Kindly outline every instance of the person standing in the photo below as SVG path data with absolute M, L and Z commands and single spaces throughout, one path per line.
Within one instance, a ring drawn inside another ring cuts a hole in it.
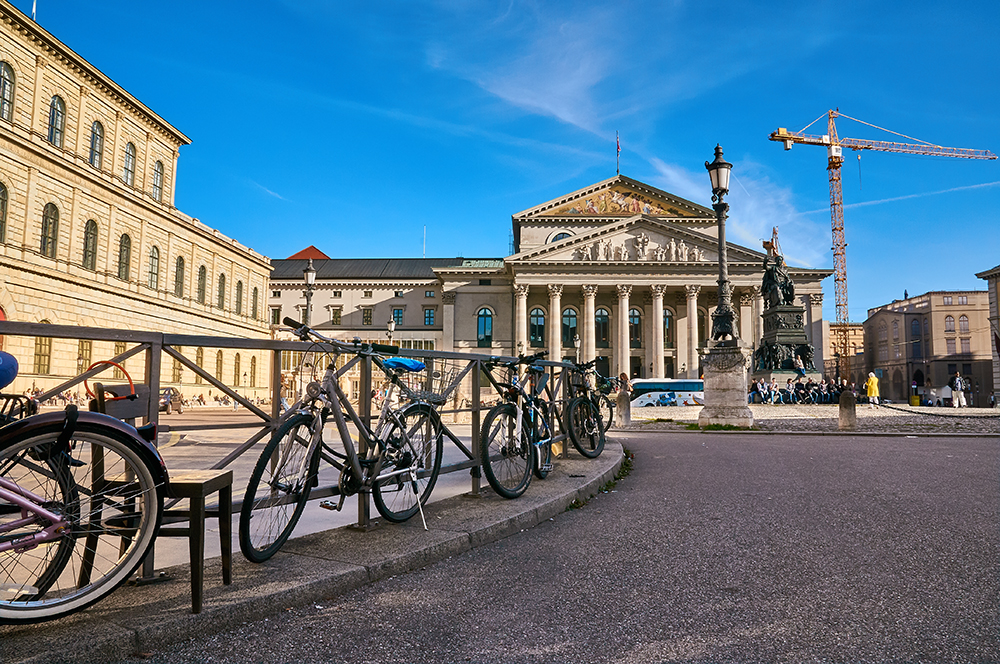
M 879 409 L 879 395 L 878 380 L 874 372 L 869 372 L 868 379 L 865 384 L 866 392 L 870 409 Z
M 952 404 L 955 408 L 967 406 L 965 398 L 964 391 L 966 387 L 965 381 L 957 370 L 949 382 L 949 386 L 952 391 Z

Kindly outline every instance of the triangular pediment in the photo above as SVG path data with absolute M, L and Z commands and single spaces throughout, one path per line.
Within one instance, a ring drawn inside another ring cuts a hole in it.
M 518 219 L 539 219 L 549 217 L 629 217 L 639 214 L 656 217 L 681 218 L 714 218 L 714 213 L 709 209 L 640 182 L 620 175 L 514 215 Z
M 718 263 L 718 244 L 715 238 L 687 228 L 683 225 L 641 215 L 637 215 L 509 257 L 506 262 L 515 264 L 586 262 L 605 263 L 609 262 L 675 264 Z M 727 242 L 727 254 L 730 262 L 760 262 L 763 254 Z

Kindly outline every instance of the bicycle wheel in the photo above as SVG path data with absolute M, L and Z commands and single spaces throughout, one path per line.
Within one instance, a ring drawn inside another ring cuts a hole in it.
M 614 403 L 607 394 L 601 394 L 598 401 L 598 409 L 602 427 L 602 433 L 606 434 L 612 424 L 614 415 Z
M 241 509 L 239 527 L 239 539 L 241 551 L 248 560 L 257 563 L 264 562 L 274 555 L 287 540 L 295 526 L 308 500 L 313 477 L 317 469 L 319 447 L 314 451 L 312 459 L 306 459 L 312 435 L 313 418 L 306 414 L 298 414 L 291 417 L 277 429 L 261 454 L 249 480 Z
M 51 544 L 20 551 L 10 550 L 0 557 L 0 623 L 29 623 L 56 618 L 80 610 L 103 598 L 128 579 L 147 554 L 158 532 L 163 509 L 163 490 L 133 441 L 97 425 L 78 423 L 71 442 L 71 452 L 50 456 L 49 452 L 62 430 L 62 422 L 31 433 L 28 437 L 8 441 L 0 452 L 0 476 L 45 499 L 43 506 L 69 520 L 69 531 Z M 20 523 L 21 512 L 0 501 L 0 543 L 26 538 L 44 529 L 49 524 L 40 519 L 28 524 Z
M 580 454 L 588 458 L 595 458 L 600 455 L 603 450 L 605 438 L 599 410 L 588 397 L 578 397 L 571 401 L 568 409 L 568 434 L 574 446 Z
M 480 442 L 482 466 L 486 479 L 495 492 L 504 498 L 513 499 L 523 494 L 531 480 L 534 455 L 528 427 L 523 425 L 520 440 L 515 440 L 516 408 L 514 404 L 501 404 L 491 409 L 484 418 Z
M 552 444 L 550 440 L 540 444 L 533 444 L 534 456 L 532 467 L 535 476 L 541 479 L 545 479 L 551 470 L 552 450 Z M 541 402 L 537 404 L 538 409 L 535 413 L 535 432 L 533 440 L 537 441 L 551 438 L 547 422 L 548 414 L 548 407 L 546 402 Z
M 393 422 L 384 439 L 386 446 L 385 456 L 380 473 L 384 474 L 416 467 L 416 482 L 412 480 L 408 473 L 398 474 L 375 481 L 372 486 L 372 498 L 379 513 L 390 522 L 403 522 L 417 514 L 419 509 L 417 502 L 418 497 L 421 504 L 426 504 L 439 474 L 443 452 L 441 423 L 437 413 L 430 405 L 415 403 L 404 408 L 399 414 L 399 422 Z

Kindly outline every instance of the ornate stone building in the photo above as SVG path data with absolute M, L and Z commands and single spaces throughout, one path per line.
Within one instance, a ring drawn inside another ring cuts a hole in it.
M 699 350 L 709 337 L 718 281 L 716 221 L 714 211 L 632 179 L 618 176 L 513 215 L 515 253 L 503 259 L 441 259 L 315 260 L 316 286 L 312 301 L 313 322 L 337 336 L 384 340 L 387 320 L 396 319 L 395 340 L 409 346 L 431 344 L 436 349 L 502 354 L 548 350 L 550 358 L 574 358 L 578 348 L 582 361 L 600 357 L 598 368 L 606 374 L 625 372 L 634 377 L 682 377 L 699 375 Z M 752 344 L 762 336 L 760 284 L 764 254 L 729 242 L 728 255 L 740 336 Z M 829 344 L 822 318 L 822 279 L 833 273 L 829 270 L 789 268 L 797 290 L 796 299 L 805 309 L 803 327 L 820 367 Z M 303 259 L 274 260 L 270 305 L 273 323 L 304 308 Z
M 0 0 L 0 320 L 5 320 L 203 335 L 268 338 L 265 302 L 270 260 L 173 207 L 179 148 L 190 140 L 116 83 L 7 2 Z M 62 339 L 3 338 L 4 348 L 18 357 L 22 372 L 12 390 L 53 387 L 93 360 L 110 358 L 119 352 L 120 344 Z M 215 349 L 184 348 L 183 352 L 226 378 L 252 369 L 261 388 L 267 379 L 268 354 L 226 351 L 221 358 Z M 164 362 L 162 384 L 179 386 L 186 395 L 202 390 L 192 372 Z M 133 359 L 126 368 L 141 379 L 143 360 Z
M 976 274 L 978 278 L 986 280 L 988 285 L 989 321 L 990 328 L 989 333 L 992 339 L 992 381 L 991 392 L 994 396 L 994 405 L 1000 408 L 1000 403 L 996 398 L 1000 393 L 1000 264 L 992 269 Z

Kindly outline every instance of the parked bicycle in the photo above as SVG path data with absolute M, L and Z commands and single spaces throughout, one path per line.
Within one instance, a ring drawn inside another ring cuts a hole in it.
M 552 433 L 548 421 L 549 404 L 541 397 L 548 377 L 544 369 L 534 363 L 548 353 L 540 353 L 510 361 L 502 361 L 498 358 L 491 358 L 482 365 L 489 371 L 500 367 L 509 373 L 509 380 L 494 383 L 500 390 L 505 401 L 491 408 L 484 417 L 480 440 L 482 467 L 488 482 L 495 492 L 505 498 L 513 499 L 523 494 L 530 483 L 532 474 L 543 480 L 552 469 Z M 519 378 L 518 370 L 521 365 L 527 365 L 523 380 Z
M 401 377 L 424 369 L 424 363 L 412 359 L 384 357 L 398 352 L 398 346 L 336 341 L 289 317 L 283 321 L 300 340 L 320 342 L 319 350 L 333 355 L 322 378 L 308 383 L 302 401 L 292 406 L 262 452 L 250 478 L 240 514 L 239 537 L 242 552 L 252 562 L 263 562 L 275 554 L 290 536 L 317 482 L 321 459 L 339 472 L 338 502 L 324 501 L 323 506 L 340 511 L 347 497 L 369 489 L 377 510 L 387 521 L 402 522 L 419 513 L 423 521 L 423 507 L 436 483 L 443 454 L 442 426 L 436 406 L 444 402 L 449 387 L 437 393 L 412 389 Z M 355 412 L 337 380 L 336 357 L 345 354 L 371 358 L 387 377 L 391 385 L 375 427 L 370 426 Z M 343 448 L 335 449 L 322 440 L 324 425 L 332 416 Z M 361 446 L 360 453 L 348 425 L 348 419 L 355 426 Z M 397 402 L 406 402 L 400 408 L 392 405 Z
M 582 364 L 572 363 L 569 376 L 571 393 L 565 411 L 565 420 L 567 424 L 568 434 L 574 446 L 580 454 L 588 458 L 596 458 L 603 450 L 606 439 L 605 434 L 606 428 L 602 420 L 601 403 L 602 397 L 606 399 L 606 395 L 591 387 L 590 378 L 591 374 L 599 378 L 601 376 L 593 369 L 596 359 Z
M 102 413 L 79 411 L 74 404 L 61 411 L 36 414 L 37 403 L 17 395 L 0 395 L 0 532 L 0 623 L 30 623 L 57 618 L 82 609 L 105 597 L 128 579 L 150 550 L 160 527 L 167 473 L 162 459 L 154 447 L 155 424 L 137 428 Z

